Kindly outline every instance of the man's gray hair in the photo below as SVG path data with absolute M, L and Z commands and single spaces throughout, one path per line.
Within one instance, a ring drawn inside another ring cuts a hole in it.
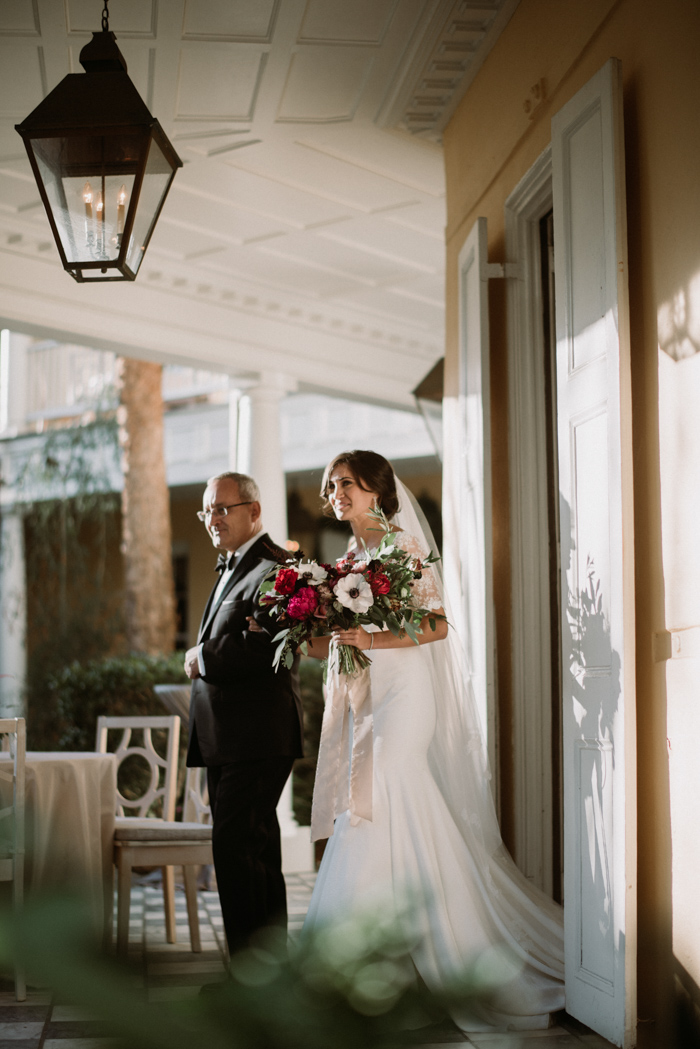
M 242 501 L 251 502 L 260 501 L 260 490 L 255 480 L 248 475 L 232 471 L 226 471 L 207 479 L 207 487 L 216 482 L 229 479 L 233 481 L 237 484 L 240 497 Z

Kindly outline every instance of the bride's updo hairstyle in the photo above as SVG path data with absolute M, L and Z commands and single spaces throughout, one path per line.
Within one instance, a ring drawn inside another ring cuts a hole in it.
M 388 519 L 392 518 L 399 508 L 399 504 L 394 477 L 394 471 L 389 461 L 379 454 L 371 451 L 355 450 L 341 453 L 334 457 L 324 471 L 320 494 L 324 501 L 323 512 L 328 516 L 335 516 L 328 498 L 330 476 L 340 464 L 345 464 L 362 490 L 376 493 L 378 497 L 378 504 Z

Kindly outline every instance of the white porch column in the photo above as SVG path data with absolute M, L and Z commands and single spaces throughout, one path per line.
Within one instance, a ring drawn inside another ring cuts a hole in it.
M 283 464 L 280 425 L 280 404 L 285 395 L 293 390 L 294 385 L 286 376 L 275 374 L 263 374 L 255 385 L 229 391 L 230 421 L 229 445 L 232 468 L 253 477 L 260 486 L 263 527 L 277 544 L 284 545 L 287 539 L 286 485 Z M 284 872 L 289 873 L 314 870 L 314 854 L 309 827 L 299 827 L 294 817 L 292 803 L 292 778 L 290 775 L 276 809 L 281 831 Z
M 0 517 L 0 717 L 25 717 L 24 691 L 26 672 L 26 583 L 23 522 L 21 513 L 14 508 L 1 508 Z
M 26 349 L 33 341 L 31 337 L 3 329 L 0 333 L 0 435 L 13 436 L 24 428 L 27 407 L 26 400 L 27 396 Z
M 230 471 L 239 471 L 239 449 L 240 445 L 239 430 L 241 422 L 241 406 L 244 391 L 240 380 L 230 377 L 229 382 L 228 404 L 229 412 L 228 464 Z
M 286 491 L 282 454 L 280 426 L 280 405 L 283 398 L 295 387 L 286 376 L 275 374 L 262 374 L 258 383 L 246 389 L 241 399 L 238 416 L 237 469 L 254 477 L 261 491 L 262 518 L 265 529 L 278 545 L 284 545 L 288 537 L 287 532 Z

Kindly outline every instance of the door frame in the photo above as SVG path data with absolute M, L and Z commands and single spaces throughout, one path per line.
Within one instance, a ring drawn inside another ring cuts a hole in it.
M 539 222 L 552 208 L 552 157 L 549 145 L 505 201 L 505 250 L 515 278 L 507 281 L 509 454 L 513 723 L 514 821 L 514 859 L 524 874 L 550 896 L 553 891 L 553 826 L 554 806 L 552 773 L 551 656 L 549 553 L 545 402 L 543 308 Z

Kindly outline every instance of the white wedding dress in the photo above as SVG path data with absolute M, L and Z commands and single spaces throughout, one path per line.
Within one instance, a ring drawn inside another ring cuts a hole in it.
M 510 956 L 507 982 L 475 1004 L 451 1012 L 456 1023 L 465 1031 L 548 1027 L 549 1014 L 564 1007 L 562 909 L 532 886 L 516 868 L 502 844 L 491 797 L 483 745 L 469 689 L 461 681 L 450 639 L 408 648 L 372 651 L 370 713 L 362 712 L 371 723 L 371 820 L 351 812 L 353 790 L 349 791 L 353 726 L 352 711 L 346 712 L 335 777 L 336 795 L 330 814 L 335 820 L 320 868 L 304 928 L 305 933 L 354 916 L 366 917 L 373 907 L 401 915 L 408 903 L 415 947 L 410 954 L 416 969 L 430 990 L 445 988 L 480 957 Z M 438 571 L 427 569 L 414 589 L 416 607 L 440 608 L 444 603 Z M 399 545 L 413 553 L 427 553 L 426 537 L 402 532 Z M 406 490 L 402 487 L 402 519 L 406 519 Z M 317 787 L 331 781 L 319 771 Z M 323 764 L 333 765 L 326 752 Z

